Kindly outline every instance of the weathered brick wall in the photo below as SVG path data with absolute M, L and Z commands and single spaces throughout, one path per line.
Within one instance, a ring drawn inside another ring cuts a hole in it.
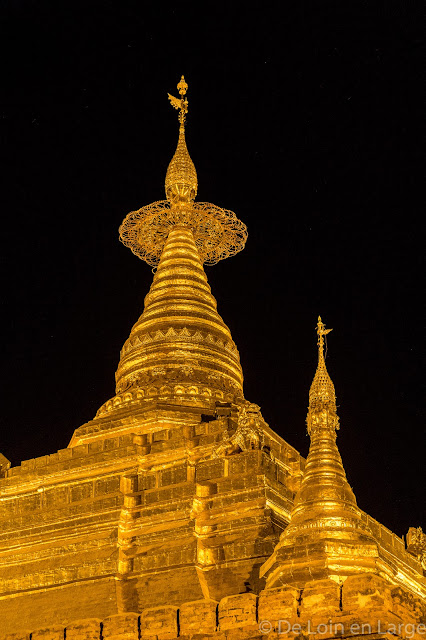
M 300 590 L 287 586 L 264 591 L 258 596 L 252 593 L 237 594 L 223 598 L 219 603 L 211 600 L 203 600 L 184 603 L 180 608 L 169 606 L 147 608 L 140 614 L 131 612 L 112 615 L 102 620 L 95 618 L 76 621 L 67 625 L 48 625 L 40 629 L 14 634 L 0 635 L 0 640 L 174 640 L 178 638 L 185 640 L 195 639 L 200 640 L 256 640 L 262 638 L 273 640 L 296 635 L 287 631 L 288 626 L 301 631 L 297 635 L 309 633 L 310 640 L 326 640 L 344 635 L 346 630 L 348 636 L 367 636 L 391 629 L 390 635 L 396 638 L 410 637 L 414 640 L 424 640 L 426 633 L 426 613 L 425 602 L 374 574 L 365 574 L 348 578 L 341 587 L 331 580 L 313 581 Z M 359 625 L 359 633 L 349 631 L 355 625 Z
M 86 583 L 76 583 L 55 589 L 41 590 L 19 595 L 13 598 L 0 599 L 0 635 L 15 632 L 19 629 L 33 629 L 44 628 L 63 623 L 73 623 L 81 618 L 81 611 L 84 611 L 84 617 L 105 619 L 109 614 L 117 612 L 117 602 L 116 581 L 111 577 L 105 579 L 90 581 Z

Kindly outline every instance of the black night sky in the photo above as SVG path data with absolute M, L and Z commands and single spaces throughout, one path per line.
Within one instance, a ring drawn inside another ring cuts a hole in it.
M 0 451 L 15 464 L 66 447 L 75 428 L 93 417 L 98 407 L 114 394 L 114 375 L 121 347 L 140 313 L 152 278 L 151 270 L 118 241 L 118 226 L 129 211 L 164 198 L 164 176 L 177 142 L 177 115 L 167 101 L 183 72 L 189 85 L 188 147 L 199 174 L 199 199 L 233 210 L 248 226 L 249 236 L 245 251 L 206 270 L 219 309 L 240 349 L 247 399 L 260 404 L 267 423 L 306 456 L 309 442 L 305 425 L 309 387 L 316 368 L 316 324 L 318 313 L 333 331 L 329 337 L 327 367 L 336 387 L 341 425 L 338 441 L 346 471 L 360 507 L 401 536 L 412 526 L 424 525 L 424 417 L 422 395 L 424 213 L 421 208 L 421 108 L 420 3 L 375 1 L 254 3 L 196 2 L 165 3 L 124 0 L 73 2 L 2 1 L 1 16 L 3 197 L 1 353 L 3 374 Z

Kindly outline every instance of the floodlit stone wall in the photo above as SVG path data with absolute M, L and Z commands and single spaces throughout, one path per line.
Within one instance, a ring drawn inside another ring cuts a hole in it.
M 261 447 L 241 450 L 230 445 L 238 425 L 231 406 L 220 406 L 213 415 L 209 406 L 179 407 L 151 406 L 137 414 L 121 411 L 113 418 L 97 419 L 77 430 L 73 445 L 54 454 L 23 462 L 19 467 L 4 468 L 0 480 L 0 635 L 30 628 L 33 640 L 45 638 L 42 633 L 77 639 L 101 636 L 124 640 L 123 631 L 107 631 L 124 619 L 114 617 L 121 611 L 140 612 L 128 615 L 144 638 L 159 639 L 165 628 L 171 638 L 200 634 L 229 633 L 239 625 L 246 630 L 273 616 L 275 610 L 285 619 L 301 620 L 314 606 L 341 615 L 341 594 L 334 583 L 311 596 L 290 589 L 266 593 L 258 570 L 272 552 L 289 519 L 291 507 L 303 473 L 305 459 L 264 424 Z M 423 575 L 419 560 L 405 550 L 404 541 L 364 514 L 389 562 L 408 584 L 418 585 Z M 405 599 L 397 606 L 403 611 Z M 18 633 L 15 640 L 26 636 Z
M 426 633 L 426 610 L 424 602 L 398 587 L 392 585 L 384 579 L 374 574 L 365 574 L 347 578 L 341 586 L 330 580 L 313 581 L 300 590 L 287 586 L 264 591 L 258 596 L 250 592 L 226 597 L 219 602 L 206 599 L 183 604 L 179 608 L 174 606 L 150 607 L 139 613 L 120 613 L 103 619 L 93 618 L 75 621 L 67 625 L 54 625 L 32 631 L 0 635 L 0 640 L 173 640 L 177 638 L 200 640 L 211 638 L 215 640 L 259 640 L 263 638 L 270 640 L 308 634 L 313 640 L 381 634 L 398 638 L 412 638 L 416 640 L 424 640 Z
M 23 462 L 20 466 L 6 469 L 0 482 L 0 631 L 16 631 L 26 625 L 33 629 L 52 623 L 95 617 L 102 620 L 120 611 L 142 611 L 159 606 L 180 607 L 182 603 L 208 598 L 219 601 L 223 596 L 244 590 L 246 581 L 256 593 L 261 589 L 257 569 L 271 553 L 288 519 L 295 486 L 302 472 L 303 458 L 269 429 L 265 435 L 267 450 L 248 450 L 229 456 L 214 456 L 215 447 L 221 446 L 226 435 L 235 431 L 237 425 L 231 415 L 207 415 L 208 407 L 180 408 L 142 410 L 136 426 L 134 416 L 112 421 L 100 420 L 86 432 L 80 428 L 75 444 L 54 454 Z M 226 406 L 220 411 L 231 413 Z

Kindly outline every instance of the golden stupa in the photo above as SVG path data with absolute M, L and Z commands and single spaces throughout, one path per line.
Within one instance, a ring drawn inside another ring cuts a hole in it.
M 248 231 L 233 213 L 209 203 L 195 202 L 198 186 L 196 171 L 186 145 L 187 85 L 183 77 L 178 85 L 180 98 L 168 97 L 179 113 L 179 140 L 166 174 L 166 198 L 128 214 L 120 228 L 121 241 L 156 271 L 142 312 L 123 347 L 116 374 L 116 395 L 101 406 L 94 419 L 76 429 L 67 448 L 14 466 L 0 453 L 0 640 L 206 640 L 235 640 L 293 638 L 423 638 L 425 629 L 425 536 L 420 528 L 411 528 L 405 541 L 358 508 L 336 444 L 337 417 L 335 390 L 325 364 L 324 342 L 329 331 L 318 318 L 318 367 L 309 393 L 308 430 L 311 442 L 307 460 L 264 422 L 259 406 L 245 399 L 239 354 L 228 328 L 218 312 L 203 267 L 235 254 L 244 247 Z
M 134 253 L 156 269 L 153 282 L 145 301 L 144 312 L 134 326 L 123 348 L 116 376 L 118 394 L 132 387 L 158 389 L 162 397 L 181 397 L 189 394 L 215 396 L 229 400 L 242 396 L 243 377 L 238 351 L 228 328 L 218 313 L 216 301 L 211 292 L 202 263 L 213 264 L 243 249 L 247 236 L 246 226 L 232 213 L 209 203 L 194 203 L 198 187 L 196 170 L 188 152 L 185 139 L 185 118 L 189 107 L 186 97 L 187 85 L 183 77 L 178 85 L 180 100 L 169 95 L 172 105 L 179 110 L 179 138 L 177 148 L 167 170 L 165 185 L 167 200 L 154 203 L 128 215 L 120 228 L 120 238 Z M 195 393 L 194 384 L 200 385 Z

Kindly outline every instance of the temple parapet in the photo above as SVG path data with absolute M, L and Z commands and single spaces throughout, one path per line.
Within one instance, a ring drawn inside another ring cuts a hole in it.
M 301 637 L 309 635 L 312 640 L 328 640 L 338 637 L 375 637 L 375 633 L 383 637 L 423 639 L 426 632 L 426 603 L 378 576 L 369 573 L 349 577 L 341 586 L 329 579 L 307 583 L 302 591 L 289 586 L 262 591 L 259 596 L 252 593 L 242 593 L 223 598 L 219 602 L 207 599 L 185 603 L 179 607 L 168 605 L 146 608 L 141 613 L 125 612 L 110 616 L 102 620 L 95 618 L 79 620 L 66 625 L 47 625 L 41 629 L 25 632 L 0 635 L 0 640 L 87 640 L 171 640 L 180 639 L 244 640 L 263 638 L 270 640 L 297 636 Z

